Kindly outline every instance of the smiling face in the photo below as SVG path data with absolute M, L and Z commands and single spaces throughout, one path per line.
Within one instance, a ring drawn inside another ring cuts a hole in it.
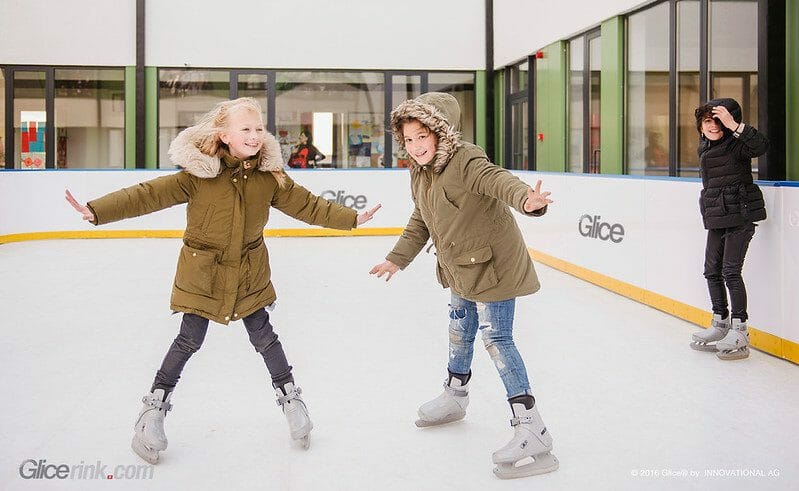
M 701 130 L 703 135 L 709 140 L 713 141 L 721 139 L 723 136 L 723 131 L 721 127 L 715 119 L 710 117 L 704 117 L 701 122 Z
M 423 166 L 429 163 L 434 159 L 438 140 L 436 135 L 425 126 L 416 120 L 412 120 L 403 124 L 402 128 L 405 150 L 416 163 Z
M 251 110 L 244 108 L 232 110 L 229 114 L 226 129 L 220 135 L 220 140 L 228 146 L 230 154 L 234 157 L 240 159 L 246 159 L 255 155 L 261 148 L 264 142 L 265 136 L 265 130 L 261 115 Z

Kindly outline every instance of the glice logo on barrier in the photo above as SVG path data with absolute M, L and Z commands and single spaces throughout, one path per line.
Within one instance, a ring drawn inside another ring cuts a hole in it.
M 86 464 L 82 460 L 80 464 L 71 466 L 65 463 L 57 464 L 49 464 L 46 459 L 26 459 L 19 465 L 19 473 L 22 478 L 27 480 L 34 479 L 73 479 L 85 480 L 92 479 L 125 479 L 129 480 L 146 479 L 153 479 L 154 471 L 154 465 L 137 464 L 112 466 L 105 464 L 98 460 L 96 464 Z M 107 468 L 113 468 L 112 472 L 108 472 Z
M 614 243 L 619 243 L 623 240 L 625 231 L 623 225 L 619 223 L 612 224 L 605 222 L 601 222 L 601 216 L 597 215 L 592 216 L 584 213 L 580 218 L 578 225 L 579 233 L 583 236 L 589 238 L 597 238 L 603 241 L 609 240 Z
M 366 208 L 367 199 L 365 195 L 357 195 L 357 196 L 346 194 L 345 190 L 332 191 L 334 190 L 327 190 L 321 193 L 321 197 L 327 200 L 343 205 L 343 206 L 360 210 Z

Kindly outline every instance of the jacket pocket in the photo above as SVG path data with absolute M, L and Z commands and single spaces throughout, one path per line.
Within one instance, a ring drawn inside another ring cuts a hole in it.
M 453 259 L 455 280 L 461 284 L 464 294 L 479 294 L 498 284 L 498 279 L 496 275 L 492 259 L 492 252 L 490 246 L 485 246 L 460 255 Z
M 248 275 L 246 284 L 247 292 L 253 292 L 261 289 L 268 284 L 268 253 L 265 244 L 247 251 L 247 258 L 248 266 L 247 271 Z
M 184 244 L 180 254 L 175 282 L 177 288 L 190 293 L 209 297 L 213 297 L 213 288 L 218 266 L 215 251 L 197 249 Z

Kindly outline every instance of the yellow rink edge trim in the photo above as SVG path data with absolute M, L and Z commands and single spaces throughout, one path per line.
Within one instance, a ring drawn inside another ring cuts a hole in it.
M 710 324 L 712 317 L 712 313 L 616 279 L 573 264 L 528 247 L 529 255 L 536 261 L 631 299 L 697 325 L 704 328 Z M 783 359 L 799 364 L 799 344 L 749 326 L 750 346 Z
M 25 241 L 63 239 L 98 239 L 121 238 L 183 238 L 184 230 L 88 230 L 86 231 L 61 231 L 39 232 L 0 235 L 0 244 Z M 339 230 L 323 228 L 291 229 L 266 229 L 263 234 L 267 237 L 332 237 L 355 236 L 396 236 L 402 234 L 403 228 L 399 227 L 391 228 L 367 228 L 348 230 Z

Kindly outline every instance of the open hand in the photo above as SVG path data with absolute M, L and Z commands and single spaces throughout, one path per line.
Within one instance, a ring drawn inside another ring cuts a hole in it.
M 95 217 L 91 210 L 86 206 L 79 203 L 73 196 L 69 190 L 65 190 L 66 192 L 66 199 L 72 206 L 76 211 L 82 214 L 82 219 L 92 222 L 95 220 Z
M 545 206 L 554 202 L 548 198 L 551 193 L 549 192 L 541 192 L 541 187 L 542 181 L 538 179 L 535 189 L 528 187 L 527 198 L 523 206 L 524 212 L 530 213 L 545 207 Z
M 357 225 L 361 226 L 360 225 L 372 219 L 373 215 L 382 207 L 382 204 L 378 204 L 370 210 L 363 213 L 357 215 Z
M 390 281 L 391 277 L 401 268 L 390 261 L 387 260 L 382 263 L 375 266 L 369 271 L 369 274 L 376 274 L 378 278 L 380 278 L 387 273 L 386 281 Z
M 726 107 L 722 106 L 714 106 L 712 109 L 713 117 L 718 118 L 724 126 L 731 130 L 736 130 L 739 125 L 734 119 Z

